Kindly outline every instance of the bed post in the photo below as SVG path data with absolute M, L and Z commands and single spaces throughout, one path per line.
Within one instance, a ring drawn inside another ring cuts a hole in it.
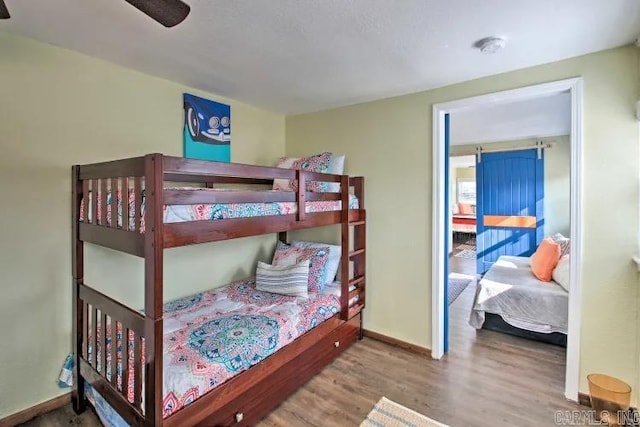
M 340 318 L 345 321 L 348 320 L 349 308 L 349 287 L 350 275 L 349 262 L 350 242 L 349 231 L 350 233 L 349 216 L 349 177 L 342 174 L 340 183 L 341 199 L 341 257 L 340 266 L 341 276 Z
M 83 342 L 82 330 L 84 311 L 82 301 L 79 297 L 79 286 L 83 279 L 84 272 L 83 261 L 83 243 L 79 238 L 79 218 L 80 206 L 83 196 L 82 182 L 79 173 L 81 168 L 77 165 L 73 165 L 72 170 L 71 182 L 72 192 L 72 280 L 74 316 L 73 329 L 74 344 L 73 348 L 75 360 L 76 382 L 72 395 L 73 401 L 73 408 L 76 413 L 82 413 L 86 408 L 86 400 L 84 396 L 84 379 L 80 374 L 79 368 Z M 85 204 L 85 219 L 88 214 L 88 208 Z
M 159 154 L 145 155 L 145 201 L 146 205 L 145 220 L 145 341 L 146 350 L 145 391 L 145 425 L 154 426 L 162 425 L 163 418 L 162 403 L 162 384 L 163 364 L 162 360 L 163 274 L 163 156 Z
M 306 176 L 304 171 L 300 170 L 295 170 L 296 176 L 297 187 L 296 191 L 297 215 L 297 221 L 304 221 L 306 216 L 306 199 L 305 201 L 307 187 L 306 182 Z

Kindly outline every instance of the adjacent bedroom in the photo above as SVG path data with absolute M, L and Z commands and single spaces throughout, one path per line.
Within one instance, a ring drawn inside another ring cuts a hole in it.
M 570 252 L 570 140 L 571 122 L 570 97 L 567 92 L 531 100 L 484 106 L 450 114 L 449 205 L 448 309 L 451 357 L 470 357 L 477 345 L 509 345 L 520 350 L 512 362 L 521 364 L 523 370 L 543 354 L 555 361 L 554 369 L 544 373 L 552 381 L 561 381 L 565 364 L 565 349 L 567 344 Z

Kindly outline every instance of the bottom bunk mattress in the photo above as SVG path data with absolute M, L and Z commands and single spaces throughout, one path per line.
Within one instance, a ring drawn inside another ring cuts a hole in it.
M 568 292 L 555 282 L 544 282 L 539 280 L 532 274 L 529 257 L 502 256 L 492 265 L 483 278 L 479 281 L 473 306 L 470 315 L 469 324 L 479 330 L 485 321 L 485 314 L 497 314 L 508 324 L 514 327 L 543 334 L 558 333 L 566 334 L 568 323 Z
M 339 312 L 339 286 L 329 286 L 321 293 L 310 293 L 308 298 L 286 296 L 256 290 L 254 277 L 233 282 L 229 285 L 168 302 L 164 305 L 163 330 L 163 418 L 167 417 L 209 391 L 256 364 L 308 331 Z M 111 337 L 107 335 L 107 378 L 111 378 L 110 365 L 110 353 Z M 128 400 L 133 403 L 133 370 L 129 371 Z M 129 332 L 129 366 L 133 366 L 133 334 Z M 118 360 L 121 356 L 121 330 L 118 334 Z M 122 374 L 117 372 L 118 389 L 122 390 Z M 101 397 L 92 389 L 87 395 L 97 399 Z M 98 338 L 97 359 L 101 360 L 101 350 Z M 119 371 L 121 364 L 119 360 L 117 364 Z

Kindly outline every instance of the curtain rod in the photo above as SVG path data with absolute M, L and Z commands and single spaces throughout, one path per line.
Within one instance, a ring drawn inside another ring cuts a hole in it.
M 542 159 L 542 149 L 548 149 L 553 148 L 555 144 L 554 142 L 545 142 L 539 141 L 534 145 L 529 145 L 517 147 L 507 148 L 494 148 L 486 149 L 479 145 L 476 148 L 477 163 L 480 163 L 482 153 L 501 152 L 524 151 L 522 150 L 538 149 L 538 159 Z

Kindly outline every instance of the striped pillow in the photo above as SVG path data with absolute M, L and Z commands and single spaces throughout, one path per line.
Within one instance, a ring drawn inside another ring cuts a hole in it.
M 259 261 L 256 273 L 256 289 L 258 290 L 285 295 L 308 298 L 309 260 L 305 260 L 296 264 L 288 265 L 271 265 Z
M 564 236 L 560 233 L 555 233 L 554 235 L 550 236 L 552 240 L 556 243 L 560 245 L 561 249 L 561 257 L 565 256 L 570 254 L 570 239 Z

